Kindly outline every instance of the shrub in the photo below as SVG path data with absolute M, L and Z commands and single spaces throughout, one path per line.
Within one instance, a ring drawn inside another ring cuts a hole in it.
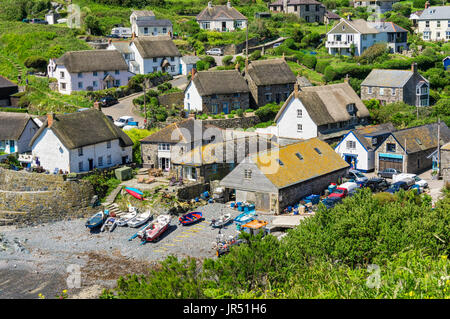
M 242 109 L 238 109 L 236 112 L 236 113 L 239 117 L 243 117 L 244 113 L 244 110 Z
M 249 59 L 250 61 L 255 60 L 259 60 L 257 59 L 261 58 L 261 52 L 260 50 L 256 50 L 254 51 L 250 54 Z
M 229 55 L 227 56 L 226 56 L 222 58 L 222 62 L 224 66 L 228 66 L 232 64 L 233 56 Z
M 304 54 L 301 60 L 300 60 L 302 64 L 311 69 L 314 69 L 316 65 L 317 60 L 315 56 L 313 55 L 308 54 Z
M 40 71 L 45 72 L 47 68 L 47 59 L 41 56 L 30 56 L 24 60 L 24 65 L 28 68 L 34 69 Z

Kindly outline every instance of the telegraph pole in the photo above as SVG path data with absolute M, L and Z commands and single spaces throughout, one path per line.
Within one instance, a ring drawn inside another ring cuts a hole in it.
M 147 126 L 147 117 L 146 100 L 146 80 L 145 78 L 143 84 L 144 100 L 144 127 L 146 130 Z
M 437 177 L 439 180 L 439 177 L 441 173 L 441 164 L 440 147 L 440 119 L 438 116 L 438 120 L 437 137 L 437 158 L 438 170 Z

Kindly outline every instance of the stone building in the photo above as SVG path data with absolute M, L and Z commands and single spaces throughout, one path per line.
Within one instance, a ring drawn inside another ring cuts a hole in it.
M 220 186 L 236 191 L 236 201 L 246 201 L 255 204 L 256 210 L 270 212 L 278 214 L 286 207 L 298 203 L 303 197 L 313 194 L 322 194 L 329 184 L 337 181 L 347 173 L 349 166 L 327 143 L 315 138 L 250 155 L 243 161 L 220 182 Z
M 441 174 L 445 183 L 450 183 L 450 142 L 442 146 L 441 149 L 440 153 L 441 159 Z
M 305 22 L 315 22 L 324 23 L 324 17 L 326 12 L 326 8 L 321 2 L 314 0 L 278 0 L 274 2 L 269 4 L 269 10 L 275 12 L 291 13 L 296 15 L 305 20 Z
M 217 114 L 223 113 L 228 115 L 233 110 L 245 109 L 249 108 L 249 100 L 250 92 L 247 84 L 244 78 L 238 70 L 203 71 L 197 72 L 193 69 L 193 74 L 191 80 L 184 91 L 185 95 L 184 102 L 184 109 L 189 112 L 193 111 L 202 113 Z
M 392 168 L 405 173 L 412 173 L 416 174 L 432 168 L 432 159 L 429 155 L 437 149 L 438 123 L 433 123 L 425 125 L 399 130 L 391 133 L 375 151 L 375 172 L 381 171 L 387 168 Z M 445 123 L 441 122 L 440 127 L 440 145 L 450 142 L 450 130 Z
M 283 101 L 287 100 L 290 94 L 293 90 L 297 79 L 295 75 L 291 70 L 285 60 L 281 58 L 282 59 L 273 59 L 254 61 L 252 61 L 249 65 L 247 60 L 244 71 L 244 76 L 247 82 L 251 95 L 251 99 L 250 103 L 253 108 L 253 106 L 260 107 L 273 102 L 278 104 Z
M 393 70 L 373 69 L 361 84 L 361 99 L 364 100 L 377 99 L 383 104 L 398 102 L 403 102 L 415 106 L 429 106 L 429 89 L 430 85 L 428 80 L 423 77 L 417 70 L 417 64 L 413 63 L 410 70 Z

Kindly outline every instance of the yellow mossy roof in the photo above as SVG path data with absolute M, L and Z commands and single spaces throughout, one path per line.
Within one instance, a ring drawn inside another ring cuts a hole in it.
M 265 176 L 269 179 L 272 184 L 279 188 L 283 188 L 294 184 L 320 176 L 348 167 L 350 166 L 326 143 L 317 138 L 313 138 L 266 152 L 261 152 L 252 156 L 251 159 L 258 167 Z M 298 158 L 296 153 L 299 153 L 303 159 Z M 321 153 L 320 155 L 315 149 L 318 149 Z M 278 161 L 282 161 L 282 166 Z

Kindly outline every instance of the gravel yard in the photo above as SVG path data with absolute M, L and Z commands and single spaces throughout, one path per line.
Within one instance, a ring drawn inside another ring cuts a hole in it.
M 147 243 L 141 246 L 139 238 L 128 240 L 138 229 L 118 226 L 112 233 L 93 232 L 84 227 L 85 219 L 64 221 L 27 228 L 13 229 L 0 227 L 0 298 L 37 298 L 40 292 L 48 298 L 53 298 L 66 288 L 71 297 L 95 297 L 103 287 L 112 287 L 119 276 L 129 273 L 143 273 L 170 254 L 180 258 L 188 256 L 199 258 L 215 258 L 215 251 L 211 248 L 219 233 L 219 229 L 214 229 L 209 225 L 211 220 L 226 212 L 235 217 L 240 213 L 223 204 L 213 203 L 198 208 L 203 214 L 204 220 L 195 224 L 187 226 L 179 226 L 177 216 L 173 217 L 169 228 L 156 243 Z M 81 288 L 71 288 L 67 283 L 79 269 L 81 277 Z M 225 237 L 232 236 L 238 233 L 235 224 L 230 224 L 221 231 Z M 261 215 L 257 218 L 270 221 L 274 218 L 269 215 Z

